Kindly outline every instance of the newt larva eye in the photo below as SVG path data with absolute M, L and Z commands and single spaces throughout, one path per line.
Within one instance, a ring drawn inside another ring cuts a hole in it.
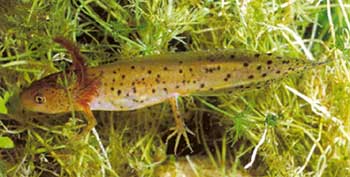
M 46 98 L 41 94 L 40 93 L 36 95 L 35 94 L 34 101 L 38 104 L 42 104 L 46 102 Z

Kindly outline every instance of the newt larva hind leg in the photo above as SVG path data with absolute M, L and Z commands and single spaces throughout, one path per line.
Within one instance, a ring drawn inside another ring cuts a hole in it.
M 193 150 L 190 144 L 189 138 L 188 137 L 187 132 L 191 134 L 191 135 L 195 135 L 191 130 L 186 127 L 184 120 L 181 115 L 181 113 L 178 104 L 178 98 L 176 95 L 175 97 L 171 97 L 169 100 L 175 121 L 176 126 L 169 129 L 172 131 L 173 131 L 167 138 L 166 140 L 167 144 L 169 140 L 175 136 L 176 136 L 175 144 L 174 148 L 174 152 L 176 155 L 177 150 L 180 140 L 181 137 L 183 136 L 188 148 L 189 148 L 192 153 L 193 151 Z

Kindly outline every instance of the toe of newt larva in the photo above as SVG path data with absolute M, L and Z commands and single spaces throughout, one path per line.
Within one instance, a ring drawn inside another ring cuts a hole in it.
M 65 71 L 55 73 L 33 83 L 21 93 L 21 102 L 26 109 L 38 112 L 49 113 L 60 113 L 75 110 L 85 112 L 89 118 L 89 128 L 93 127 L 94 122 L 91 110 L 125 111 L 138 109 L 160 103 L 178 96 L 196 95 L 202 93 L 212 93 L 241 90 L 248 89 L 255 89 L 267 84 L 272 80 L 285 77 L 290 74 L 304 71 L 314 66 L 322 64 L 305 60 L 276 56 L 269 53 L 261 54 L 232 49 L 224 50 L 190 52 L 176 53 L 142 57 L 131 60 L 123 60 L 110 64 L 93 67 L 87 67 L 77 47 L 69 41 L 62 38 L 57 38 L 53 40 L 66 48 L 73 58 L 73 66 Z M 65 79 L 69 81 L 64 84 Z

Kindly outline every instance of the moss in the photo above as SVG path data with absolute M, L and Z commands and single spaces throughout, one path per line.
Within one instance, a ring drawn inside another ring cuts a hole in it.
M 340 1 L 334 2 L 288 1 L 143 1 L 136 0 L 128 1 L 99 0 L 87 1 L 70 1 L 66 0 L 48 3 L 42 0 L 17 0 L 10 3 L 0 1 L 0 54 L 0 106 L 3 111 L 5 106 L 12 114 L 0 114 L 1 136 L 11 137 L 16 146 L 11 149 L 1 149 L 2 165 L 6 167 L 9 176 L 160 176 L 166 173 L 173 174 L 177 162 L 184 171 L 191 169 L 192 176 L 200 176 L 204 173 L 223 175 L 248 174 L 252 176 L 346 176 L 350 173 L 348 168 L 350 151 L 349 140 L 349 66 L 350 26 L 348 12 L 350 4 Z M 181 141 L 178 157 L 173 154 L 174 140 L 164 143 L 173 123 L 170 108 L 167 103 L 131 112 L 95 112 L 98 119 L 97 133 L 92 133 L 82 141 L 71 140 L 83 124 L 79 115 L 43 115 L 21 111 L 16 100 L 20 88 L 27 85 L 34 80 L 63 69 L 69 64 L 57 54 L 65 51 L 52 41 L 53 36 L 64 36 L 79 43 L 89 65 L 94 66 L 121 58 L 163 53 L 167 51 L 186 51 L 222 48 L 236 48 L 263 52 L 272 52 L 282 56 L 299 57 L 323 61 L 333 61 L 326 66 L 313 69 L 300 76 L 288 77 L 264 89 L 246 93 L 238 93 L 216 97 L 188 97 L 183 99 L 181 104 L 184 108 L 187 126 L 195 132 L 195 136 L 190 136 L 194 152 L 190 153 L 185 143 Z M 254 162 L 248 170 L 243 168 L 250 162 L 254 149 L 257 153 Z M 7 95 L 12 95 L 8 102 Z

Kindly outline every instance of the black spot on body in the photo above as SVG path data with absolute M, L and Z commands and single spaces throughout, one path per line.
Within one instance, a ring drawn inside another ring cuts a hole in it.
M 248 75 L 248 79 L 253 79 L 254 77 L 254 75 L 250 75 L 249 77 Z
M 268 60 L 267 62 L 267 66 L 268 65 L 272 64 L 272 60 Z
M 116 74 L 117 73 L 114 69 L 113 72 L 113 74 Z
M 163 70 L 166 71 L 169 69 L 166 67 L 164 67 Z
M 267 53 L 268 56 L 271 56 L 273 54 L 271 53 Z
M 179 69 L 179 72 L 180 74 L 184 72 L 183 71 L 182 69 Z
M 118 96 L 121 95 L 122 91 L 120 90 L 117 91 Z
M 200 88 L 204 88 L 205 86 L 204 82 L 203 84 L 202 82 L 200 85 Z
M 114 87 L 111 87 L 111 91 L 114 91 Z
M 243 65 L 244 67 L 248 67 L 249 65 L 249 63 L 244 63 Z
M 268 74 L 264 73 L 263 72 L 262 77 L 266 77 L 267 75 Z
M 283 59 L 282 64 L 289 64 L 290 61 L 288 60 L 284 60 Z
M 205 73 L 214 73 L 212 72 L 216 71 L 220 70 L 220 67 L 206 67 L 205 69 L 204 67 Z
M 121 77 L 123 80 L 125 77 L 124 73 Z
M 135 69 L 135 66 L 131 66 L 131 69 Z
M 278 70 L 276 72 L 277 74 L 281 74 L 279 73 L 282 71 Z
M 150 70 L 148 70 L 148 74 L 151 74 L 153 72 Z
M 258 66 L 257 67 L 256 69 L 258 70 L 261 70 L 262 66 L 260 65 Z
M 152 93 L 155 93 L 157 91 L 154 89 L 152 89 Z
M 233 55 L 230 55 L 230 58 L 233 59 L 235 58 L 235 55 L 231 54 Z
M 261 55 L 259 54 L 258 54 L 253 55 L 257 58 Z

